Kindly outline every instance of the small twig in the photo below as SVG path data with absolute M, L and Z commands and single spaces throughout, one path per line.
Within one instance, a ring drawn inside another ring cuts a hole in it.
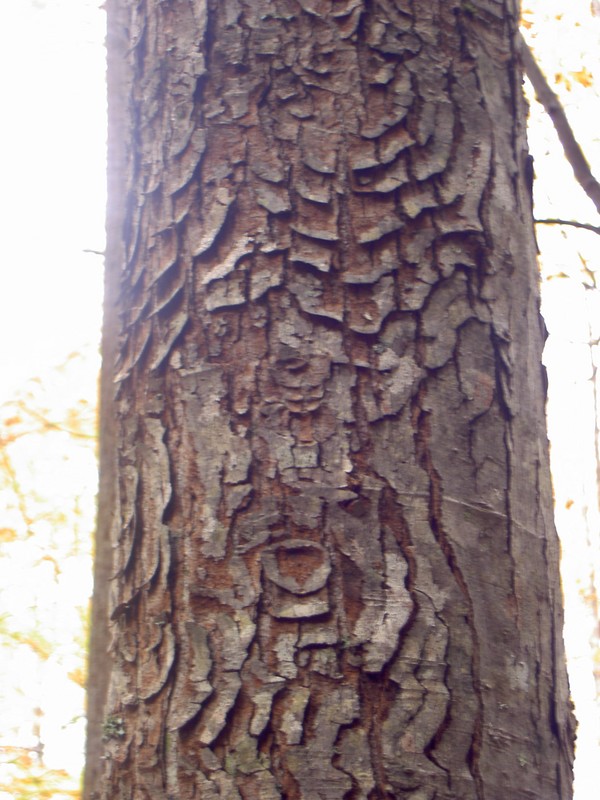
M 574 135 L 560 100 L 551 88 L 520 31 L 517 36 L 517 45 L 523 61 L 525 72 L 535 91 L 537 99 L 541 103 L 552 120 L 567 159 L 572 167 L 576 179 L 594 203 L 599 214 L 600 212 L 600 184 L 593 175 L 586 159 Z
M 546 219 L 536 219 L 533 221 L 537 224 L 548 224 L 565 225 L 588 230 L 600 235 L 600 226 L 595 226 L 591 224 L 557 218 L 550 218 Z

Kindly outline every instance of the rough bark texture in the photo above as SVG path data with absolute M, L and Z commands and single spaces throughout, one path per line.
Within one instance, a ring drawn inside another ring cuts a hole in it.
M 514 2 L 375 0 L 112 0 L 126 18 L 128 86 L 127 215 L 120 230 L 126 253 L 120 281 L 122 319 L 120 357 L 115 373 L 119 460 L 112 609 L 114 664 L 105 727 L 106 753 L 100 797 L 120 800 L 318 800 L 517 800 L 570 798 L 572 735 L 562 641 L 561 601 L 547 453 L 535 247 L 526 171 L 525 112 L 515 51 L 516 9 Z

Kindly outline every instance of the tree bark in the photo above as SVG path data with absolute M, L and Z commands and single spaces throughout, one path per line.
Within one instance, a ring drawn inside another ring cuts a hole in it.
M 566 799 L 571 797 L 572 729 L 562 639 L 562 612 L 544 417 L 543 339 L 527 160 L 515 3 L 387 0 L 118 0 L 127 39 L 126 213 L 109 234 L 122 242 L 124 257 L 119 283 L 121 330 L 115 372 L 119 487 L 114 542 L 112 675 L 104 727 L 104 774 L 98 790 L 103 799 L 435 800 Z

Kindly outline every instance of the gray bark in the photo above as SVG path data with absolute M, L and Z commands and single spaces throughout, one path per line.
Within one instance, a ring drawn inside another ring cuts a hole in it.
M 119 360 L 114 370 L 119 492 L 115 511 L 112 670 L 106 718 L 102 798 L 351 800 L 568 799 L 571 795 L 572 730 L 562 639 L 562 611 L 544 419 L 543 341 L 530 196 L 526 178 L 525 110 L 515 43 L 517 8 L 512 2 L 412 2 L 401 0 L 184 0 L 150 3 L 121 0 L 108 6 L 126 16 L 126 215 L 110 234 L 122 242 Z

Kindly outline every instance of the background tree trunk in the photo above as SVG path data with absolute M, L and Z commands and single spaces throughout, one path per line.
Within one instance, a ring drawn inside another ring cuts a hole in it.
M 100 427 L 98 510 L 94 552 L 94 592 L 91 611 L 91 631 L 88 652 L 86 767 L 84 773 L 83 800 L 96 800 L 98 796 L 103 750 L 103 723 L 110 668 L 108 649 L 110 640 L 108 609 L 110 580 L 114 577 L 111 535 L 117 499 L 116 453 L 117 449 L 114 400 L 114 374 L 111 368 L 117 355 L 119 319 L 119 288 L 125 255 L 123 231 L 126 214 L 125 199 L 127 182 L 126 175 L 126 136 L 130 131 L 130 122 L 126 118 L 126 99 L 131 79 L 126 60 L 129 43 L 127 38 L 125 8 L 123 4 L 110 0 L 107 4 L 110 20 L 107 38 L 108 59 L 107 78 L 109 113 L 108 148 L 108 184 L 107 243 L 105 251 L 105 290 L 103 316 L 102 354 L 103 366 L 99 391 Z
M 121 327 L 115 401 L 119 455 L 111 685 L 105 722 L 105 769 L 100 791 L 102 798 L 287 800 L 570 798 L 572 735 L 564 661 L 558 559 L 548 467 L 535 246 L 526 171 L 525 111 L 515 47 L 516 3 L 383 0 L 179 0 L 151 3 L 113 0 L 111 24 L 125 27 L 127 84 L 126 214 L 109 232 L 123 244 L 124 264 L 119 280 Z

